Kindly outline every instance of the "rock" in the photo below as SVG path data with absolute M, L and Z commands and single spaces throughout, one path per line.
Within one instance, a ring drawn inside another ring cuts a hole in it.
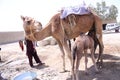
M 58 44 L 57 43 L 55 39 L 51 37 L 45 39 L 41 41 L 40 40 L 38 44 L 41 46 L 54 45 Z
M 50 41 L 50 45 L 56 45 L 57 43 L 57 41 L 53 38 L 51 38 Z
M 45 46 L 50 45 L 50 44 L 49 40 L 43 40 L 39 42 L 40 47 L 41 46 Z

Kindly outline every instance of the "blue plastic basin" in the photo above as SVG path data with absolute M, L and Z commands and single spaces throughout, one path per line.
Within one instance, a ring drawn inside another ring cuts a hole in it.
M 15 77 L 13 80 L 32 80 L 36 78 L 37 74 L 34 72 L 27 71 L 29 72 L 25 72 Z

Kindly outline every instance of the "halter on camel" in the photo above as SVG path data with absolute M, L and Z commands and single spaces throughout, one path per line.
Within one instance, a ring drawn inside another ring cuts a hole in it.
M 34 37 L 34 34 L 35 32 L 33 32 L 32 28 L 31 28 L 32 26 L 29 27 L 30 28 L 30 34 L 25 35 L 26 38 L 32 37 L 34 41 L 37 41 L 37 39 Z M 34 21 L 35 22 L 35 21 Z M 33 26 L 34 26 L 34 25 Z
M 36 32 L 36 31 L 39 32 L 42 28 L 42 24 L 40 22 L 36 21 L 33 19 L 33 23 L 29 28 L 30 31 L 29 34 L 25 35 L 26 39 L 27 38 L 33 37 L 31 38 L 35 41 L 37 41 L 37 40 L 34 35 Z M 33 30 L 32 28 L 34 25 L 35 29 Z M 26 33 L 27 33 L 27 32 L 26 31 Z

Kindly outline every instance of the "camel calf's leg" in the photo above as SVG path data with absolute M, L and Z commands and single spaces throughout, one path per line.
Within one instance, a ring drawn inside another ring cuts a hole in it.
M 84 50 L 85 60 L 85 73 L 88 74 L 87 67 L 88 60 L 87 55 L 87 50 Z
M 77 57 L 76 61 L 76 65 L 75 72 L 76 80 L 80 80 L 79 75 L 79 71 L 80 59 L 82 58 L 83 54 L 82 53 L 78 53 L 76 57 Z
M 94 54 L 94 48 L 90 49 L 91 53 L 91 57 L 94 65 L 95 67 L 96 72 L 98 72 L 98 69 L 96 65 Z
M 75 77 L 75 70 L 74 72 L 75 66 L 76 54 L 76 52 L 74 50 L 72 54 L 73 55 L 72 58 L 73 58 L 72 63 L 72 80 L 73 80 L 77 79 Z

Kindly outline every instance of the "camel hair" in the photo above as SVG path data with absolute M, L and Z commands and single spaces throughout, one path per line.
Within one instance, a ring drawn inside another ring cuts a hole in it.
M 25 33 L 25 37 L 31 40 L 35 41 L 39 41 L 45 39 L 47 37 L 51 36 L 56 39 L 56 42 L 57 40 L 59 46 L 62 53 L 62 57 L 61 55 L 63 62 L 63 71 L 66 71 L 65 66 L 65 53 L 66 53 L 69 59 L 71 64 L 72 64 L 72 58 L 71 51 L 67 43 L 67 40 L 69 40 L 77 37 L 81 32 L 84 33 L 91 31 L 92 34 L 93 32 L 96 34 L 94 34 L 97 39 L 99 44 L 99 48 L 100 50 L 97 62 L 102 66 L 102 55 L 104 47 L 102 39 L 102 21 L 97 15 L 92 13 L 83 15 L 76 15 L 74 14 L 70 15 L 63 19 L 60 18 L 61 13 L 58 13 L 53 16 L 52 17 L 48 23 L 49 24 L 46 24 L 44 28 L 40 30 L 37 30 L 39 29 L 34 27 L 36 27 L 34 23 L 35 23 L 35 20 L 34 19 L 29 17 L 25 17 L 21 16 L 21 18 L 23 21 L 23 26 Z M 72 18 L 74 18 L 74 22 L 76 23 L 75 25 L 71 26 L 69 20 L 70 16 L 72 20 Z

